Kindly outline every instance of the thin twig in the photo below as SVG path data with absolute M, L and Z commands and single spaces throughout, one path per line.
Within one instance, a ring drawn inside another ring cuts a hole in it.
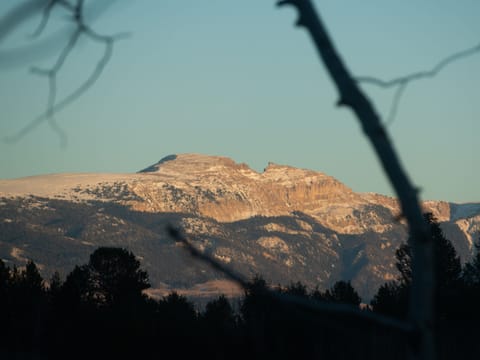
M 43 122 L 47 121 L 50 126 L 60 137 L 61 146 L 64 147 L 67 139 L 66 134 L 59 126 L 54 117 L 55 114 L 76 100 L 82 95 L 97 81 L 112 55 L 113 51 L 113 45 L 115 41 L 126 37 L 128 34 L 122 33 L 108 36 L 98 34 L 84 22 L 84 0 L 76 0 L 75 6 L 65 0 L 51 0 L 44 9 L 41 22 L 34 34 L 37 36 L 42 32 L 48 23 L 51 12 L 56 4 L 61 6 L 70 13 L 75 24 L 76 28 L 57 58 L 54 65 L 49 69 L 31 68 L 32 73 L 48 78 L 49 88 L 46 110 L 14 134 L 3 138 L 4 142 L 15 142 L 19 140 Z M 78 87 L 70 94 L 66 96 L 61 100 L 57 102 L 57 78 L 66 61 L 82 35 L 93 41 L 104 44 L 104 52 L 90 76 Z
M 417 72 L 388 80 L 384 80 L 370 76 L 364 76 L 356 77 L 357 82 L 375 85 L 381 87 L 387 88 L 426 78 L 432 78 L 434 77 L 447 66 L 458 60 L 463 59 L 480 52 L 480 44 L 475 45 L 475 46 L 459 51 L 444 58 L 429 70 Z
M 395 92 L 390 108 L 387 118 L 385 122 L 385 126 L 388 126 L 392 124 L 395 119 L 398 112 L 398 110 L 401 98 L 403 95 L 408 84 L 407 82 L 403 82 L 405 83 L 400 83 Z
M 42 13 L 42 17 L 40 22 L 38 26 L 31 36 L 33 38 L 40 36 L 43 31 L 46 27 L 48 23 L 50 17 L 51 11 L 57 0 L 50 0 L 45 7 Z
M 16 6 L 12 9 L 0 19 L 0 43 L 12 32 L 22 23 L 28 20 L 33 16 L 47 4 L 49 0 L 31 0 L 22 3 Z
M 269 296 L 278 301 L 287 305 L 294 305 L 306 310 L 312 311 L 318 313 L 325 313 L 340 316 L 345 315 L 353 317 L 357 319 L 388 328 L 407 334 L 412 334 L 414 329 L 409 323 L 379 314 L 369 311 L 364 311 L 352 305 L 327 302 L 306 298 L 268 289 L 265 289 L 265 295 Z M 249 284 L 248 280 L 240 274 L 222 264 L 209 255 L 201 252 L 195 247 L 191 243 L 177 228 L 170 225 L 167 228 L 168 235 L 176 241 L 182 243 L 191 256 L 196 258 L 210 266 L 213 269 L 223 274 L 231 280 L 235 282 L 245 290 L 248 288 Z
M 193 246 L 187 238 L 182 234 L 180 230 L 176 228 L 171 225 L 167 225 L 167 232 L 171 238 L 178 242 L 183 244 L 192 257 L 196 258 L 207 264 L 214 269 L 222 273 L 245 289 L 248 285 L 248 281 L 240 274 L 237 273 L 233 270 L 228 268 L 221 264 L 213 258 L 208 255 L 203 253 Z
M 471 56 L 480 52 L 480 43 L 474 46 L 454 53 L 444 58 L 429 70 L 421 71 L 409 74 L 388 80 L 384 80 L 371 76 L 362 76 L 356 77 L 356 82 L 373 85 L 383 88 L 397 87 L 394 97 L 390 106 L 389 114 L 385 124 L 388 125 L 392 123 L 397 113 L 400 102 L 406 86 L 412 82 L 437 76 L 441 71 L 449 65 L 457 61 Z
M 68 142 L 68 137 L 65 131 L 58 124 L 54 116 L 53 115 L 48 117 L 48 123 L 51 129 L 55 132 L 56 132 L 59 138 L 60 147 L 63 149 L 67 148 Z
M 112 55 L 113 47 L 113 42 L 107 42 L 105 46 L 105 50 L 104 54 L 96 66 L 94 70 L 84 83 L 82 84 L 70 94 L 57 103 L 50 109 L 41 114 L 18 131 L 18 132 L 11 136 L 4 137 L 3 140 L 8 143 L 13 143 L 18 141 L 44 122 L 48 121 L 49 117 L 63 109 L 75 101 L 82 95 L 97 81 Z

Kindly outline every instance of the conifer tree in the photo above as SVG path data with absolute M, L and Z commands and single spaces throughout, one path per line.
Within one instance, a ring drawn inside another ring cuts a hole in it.
M 134 300 L 137 300 L 142 297 L 142 291 L 150 287 L 147 273 L 140 269 L 140 262 L 136 259 L 134 254 L 126 250 L 121 248 L 101 247 L 91 254 L 88 266 L 90 273 L 90 284 L 95 297 L 99 304 L 110 306 L 114 306 Z
M 434 249 L 434 260 L 435 280 L 437 288 L 446 288 L 458 282 L 461 274 L 461 263 L 455 249 L 449 240 L 445 237 L 439 224 L 432 213 L 427 213 L 423 216 L 430 226 L 430 231 L 432 236 Z M 397 261 L 396 266 L 400 273 L 400 281 L 407 286 L 411 283 L 412 275 L 412 270 L 411 266 L 412 262 L 410 245 L 404 243 L 396 252 Z
M 361 298 L 360 297 L 349 281 L 337 281 L 332 287 L 325 292 L 324 297 L 327 301 L 338 303 L 349 304 L 359 306 L 361 302 Z

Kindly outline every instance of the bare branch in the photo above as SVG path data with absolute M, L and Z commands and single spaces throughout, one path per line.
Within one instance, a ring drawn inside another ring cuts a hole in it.
M 350 107 L 361 124 L 363 131 L 373 147 L 381 164 L 399 199 L 402 211 L 408 222 L 412 237 L 413 267 L 413 279 L 409 310 L 410 321 L 413 327 L 418 329 L 417 343 L 411 342 L 411 356 L 415 359 L 430 360 L 435 358 L 435 352 L 433 336 L 433 327 L 434 284 L 432 243 L 429 229 L 423 217 L 416 190 L 405 171 L 384 127 L 371 102 L 358 86 L 358 82 L 353 78 L 336 49 L 323 23 L 310 0 L 286 0 L 278 2 L 278 5 L 292 5 L 298 10 L 299 16 L 296 26 L 304 26 L 309 33 L 323 62 L 340 96 L 338 104 Z
M 13 48 L 0 50 L 0 71 L 13 67 L 30 66 L 33 61 L 37 61 L 51 56 L 55 56 L 58 48 L 58 44 L 62 44 L 67 41 L 76 30 L 76 25 L 70 16 L 70 24 L 58 29 L 44 38 L 39 37 L 31 39 L 34 40 L 29 45 Z M 89 23 L 92 23 L 106 12 L 117 0 L 103 0 L 101 1 L 89 2 L 87 7 L 85 7 L 85 13 L 88 13 L 88 17 Z M 2 39 L 7 37 L 11 33 L 19 26 L 22 20 L 15 21 L 17 18 L 12 19 L 7 15 L 0 18 L 0 45 Z M 48 0 L 35 0 L 35 5 L 29 17 L 22 16 L 23 21 L 30 20 L 31 17 L 41 12 L 47 4 Z M 58 7 L 68 11 L 73 11 L 73 5 L 66 1 L 57 0 Z M 6 29 L 6 33 L 1 31 Z M 73 23 L 74 29 L 71 28 Z M 40 3 L 41 6 L 36 6 Z
M 170 237 L 176 241 L 182 243 L 191 256 L 197 258 L 203 262 L 204 262 L 214 269 L 225 275 L 245 289 L 248 285 L 248 281 L 241 275 L 230 269 L 229 269 L 208 255 L 203 253 L 193 246 L 187 238 L 182 234 L 180 230 L 168 224 L 167 231 Z
M 408 83 L 406 82 L 399 84 L 399 85 L 396 90 L 390 107 L 389 113 L 385 122 L 385 125 L 388 126 L 392 124 L 398 112 L 399 104 Z
M 282 303 L 289 305 L 294 305 L 304 309 L 318 313 L 326 313 L 332 315 L 346 315 L 374 324 L 395 330 L 409 335 L 413 334 L 414 329 L 409 323 L 369 311 L 364 311 L 355 306 L 344 304 L 340 304 L 309 299 L 267 289 L 265 295 L 269 296 Z M 170 225 L 166 228 L 168 233 L 174 240 L 183 244 L 190 255 L 209 265 L 213 269 L 220 272 L 231 280 L 235 282 L 245 290 L 248 288 L 248 280 L 238 273 L 222 264 L 207 254 L 203 253 L 193 246 L 189 240 L 177 229 Z
M 61 5 L 65 8 L 73 12 L 74 10 L 75 12 L 75 6 L 70 3 L 69 1 L 65 0 L 57 0 L 59 4 L 60 5 Z
M 67 148 L 68 142 L 68 138 L 66 133 L 58 124 L 54 116 L 53 115 L 48 117 L 48 123 L 51 129 L 55 132 L 56 132 L 59 138 L 60 147 L 63 149 Z
M 386 88 L 401 85 L 409 82 L 427 78 L 432 78 L 434 77 L 447 66 L 461 59 L 463 59 L 480 52 L 480 43 L 474 46 L 460 51 L 450 55 L 440 61 L 430 70 L 422 71 L 391 79 L 392 80 L 384 80 L 370 76 L 364 76 L 356 77 L 356 80 L 361 83 L 370 84 Z
M 44 10 L 42 21 L 36 33 L 41 33 L 47 24 L 51 11 L 55 5 L 60 5 L 70 12 L 76 28 L 57 58 L 52 68 L 48 69 L 31 68 L 32 73 L 48 77 L 49 89 L 46 111 L 28 123 L 15 134 L 11 136 L 4 137 L 2 141 L 9 142 L 15 142 L 19 140 L 46 120 L 51 127 L 59 136 L 62 148 L 66 143 L 67 138 L 66 134 L 58 125 L 54 117 L 55 113 L 61 110 L 76 100 L 82 95 L 97 81 L 112 55 L 114 41 L 124 38 L 129 35 L 124 33 L 108 36 L 98 34 L 84 22 L 84 0 L 77 0 L 75 6 L 64 0 L 51 0 Z M 104 52 L 90 76 L 77 88 L 70 94 L 57 103 L 57 77 L 71 52 L 77 43 L 82 34 L 93 41 L 104 44 Z
M 16 6 L 12 9 L 4 16 L 0 20 L 0 42 L 5 38 L 16 28 L 22 23 L 28 20 L 47 4 L 51 0 L 30 0 Z
M 412 73 L 407 75 L 391 79 L 392 80 L 384 80 L 370 76 L 362 76 L 356 77 L 356 82 L 374 85 L 383 88 L 397 87 L 395 94 L 390 107 L 389 114 L 385 123 L 387 125 L 392 123 L 396 115 L 401 98 L 405 90 L 406 86 L 412 82 L 420 80 L 434 77 L 449 65 L 457 61 L 471 56 L 480 52 L 480 43 L 474 46 L 454 53 L 444 58 L 429 70 Z
M 32 33 L 31 37 L 35 38 L 36 37 L 40 36 L 43 31 L 46 27 L 49 19 L 50 17 L 51 11 L 57 0 L 50 0 L 46 7 L 45 7 L 43 11 L 41 20 L 36 30 Z
M 18 132 L 11 136 L 4 137 L 3 140 L 8 143 L 13 143 L 18 141 L 41 124 L 46 121 L 52 116 L 76 100 L 88 90 L 97 81 L 112 55 L 113 49 L 113 42 L 111 41 L 105 44 L 105 49 L 104 54 L 97 64 L 94 70 L 84 83 L 82 84 L 70 94 L 60 101 L 55 104 L 23 127 Z

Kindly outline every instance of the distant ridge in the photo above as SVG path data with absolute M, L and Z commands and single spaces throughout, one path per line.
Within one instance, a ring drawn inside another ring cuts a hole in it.
M 0 257 L 8 262 L 22 266 L 29 259 L 36 261 L 47 275 L 58 268 L 65 274 L 77 265 L 87 261 L 90 253 L 98 246 L 126 246 L 138 256 L 151 276 L 153 286 L 152 293 L 161 293 L 166 289 L 201 295 L 201 289 L 209 289 L 208 294 L 212 295 L 212 287 L 204 284 L 217 284 L 221 276 L 206 265 L 185 257 L 184 251 L 172 241 L 165 230 L 168 223 L 186 231 L 196 247 L 248 277 L 260 274 L 275 284 L 287 284 L 293 281 L 301 281 L 310 287 L 326 288 L 339 279 L 350 280 L 364 299 L 372 297 L 379 285 L 397 276 L 394 257 L 395 250 L 409 237 L 406 224 L 397 221 L 400 210 L 396 199 L 373 193 L 357 193 L 336 179 L 321 172 L 270 163 L 260 173 L 227 157 L 187 153 L 166 156 L 156 163 L 134 174 L 55 174 L 0 181 Z M 474 244 L 480 236 L 480 203 L 454 204 L 442 201 L 425 201 L 423 207 L 434 214 L 464 261 L 470 258 L 474 250 Z

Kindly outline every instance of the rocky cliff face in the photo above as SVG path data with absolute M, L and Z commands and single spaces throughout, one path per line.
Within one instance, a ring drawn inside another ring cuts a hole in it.
M 199 215 L 209 217 L 221 222 L 228 222 L 241 220 L 256 216 L 273 216 L 286 215 L 296 211 L 302 211 L 309 214 L 320 213 L 328 206 L 333 209 L 342 204 L 361 201 L 360 197 L 335 179 L 322 173 L 269 163 L 263 173 L 257 173 L 244 164 L 236 164 L 230 158 L 212 157 L 193 154 L 171 156 L 148 169 L 148 185 L 143 181 L 133 184 L 132 191 L 141 198 L 149 199 L 148 203 L 140 203 L 133 205 L 136 209 L 144 211 L 161 211 L 194 212 Z
M 340 233 L 346 234 L 363 233 L 367 230 L 382 232 L 390 229 L 394 213 L 398 213 L 398 206 L 393 199 L 371 194 L 357 194 L 334 178 L 318 172 L 269 163 L 263 173 L 257 173 L 243 164 L 235 164 L 231 159 L 188 154 L 175 157 L 171 156 L 148 169 L 152 176 L 151 181 L 156 186 L 145 186 L 144 181 L 133 187 L 133 192 L 143 198 L 151 199 L 148 204 L 142 203 L 134 205 L 136 209 L 144 211 L 166 211 L 195 212 L 200 215 L 212 218 L 220 222 L 238 221 L 256 216 L 276 216 L 287 215 L 296 211 L 300 211 L 313 217 L 323 225 Z M 389 218 L 379 218 L 370 208 L 380 203 L 390 214 Z
M 322 173 L 270 163 L 261 174 L 228 158 L 191 154 L 169 156 L 136 174 L 61 174 L 0 181 L 0 257 L 20 265 L 28 258 L 34 259 L 48 272 L 58 268 L 68 271 L 75 265 L 86 261 L 95 247 L 107 245 L 128 247 L 141 258 L 157 289 L 176 288 L 203 288 L 198 284 L 210 284 L 222 277 L 206 266 L 190 259 L 165 235 L 165 225 L 171 223 L 180 226 L 189 234 L 197 247 L 248 276 L 261 274 L 274 283 L 301 281 L 310 286 L 325 287 L 340 279 L 350 280 L 367 300 L 384 281 L 395 278 L 394 251 L 407 237 L 406 225 L 397 221 L 399 209 L 395 199 L 381 195 L 356 193 L 335 179 Z M 480 204 L 453 204 L 437 201 L 423 203 L 425 210 L 434 213 L 464 259 L 472 255 L 474 242 L 480 234 Z

